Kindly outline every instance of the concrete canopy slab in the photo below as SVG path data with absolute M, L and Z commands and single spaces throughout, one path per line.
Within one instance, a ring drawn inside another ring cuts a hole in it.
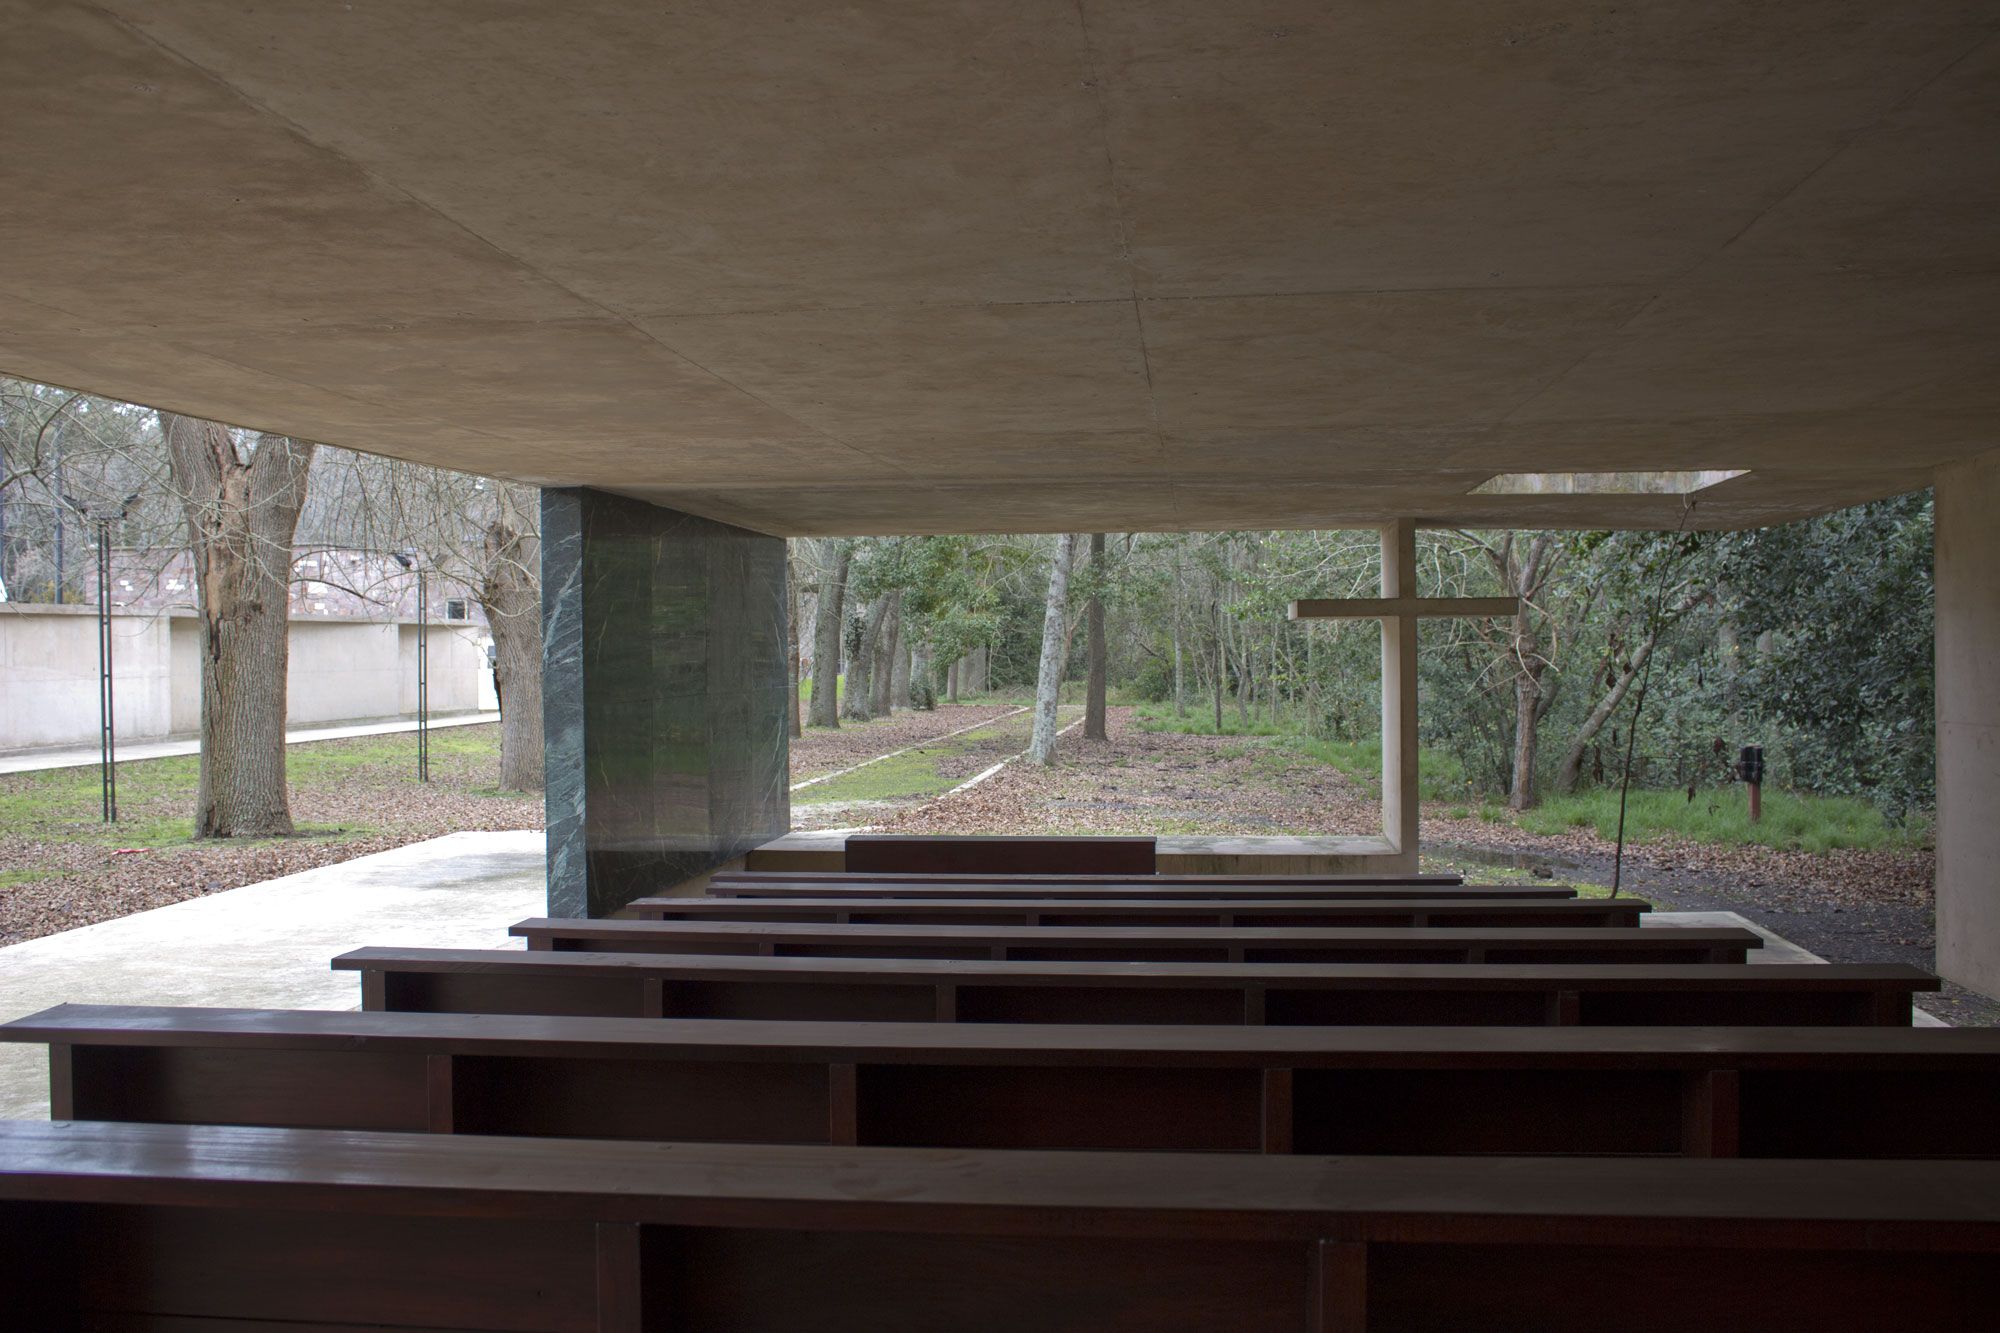
M 0 194 L 0 370 L 336 444 L 552 485 L 600 487 L 776 534 L 1365 524 L 1404 514 L 1439 523 L 1674 527 L 1675 496 L 1468 496 L 1497 471 L 1751 469 L 1701 499 L 1696 526 L 1758 525 L 1928 484 L 1933 467 L 1999 446 L 2000 0 L 1818 1 L 1789 7 L 1692 0 L 1613 8 L 1554 0 L 1331 7 L 1305 0 L 1034 0 L 988 8 L 871 0 L 821 12 L 772 0 L 585 0 L 560 6 L 291 0 L 0 0 L 0 159 L 28 186 Z

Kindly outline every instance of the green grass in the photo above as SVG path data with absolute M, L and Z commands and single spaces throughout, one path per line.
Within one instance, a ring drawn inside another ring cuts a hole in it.
M 956 746 L 946 745 L 921 748 L 867 765 L 854 772 L 793 792 L 792 800 L 795 805 L 884 800 L 940 794 L 956 785 L 959 780 L 941 775 L 937 768 L 940 758 L 960 752 Z
M 192 817 L 199 781 L 198 756 L 120 762 L 118 769 L 119 822 L 110 826 L 101 822 L 101 780 L 97 767 L 39 771 L 0 778 L 0 827 L 13 832 L 116 847 L 168 847 L 192 843 Z M 296 745 L 287 748 L 287 783 L 293 790 L 334 788 L 355 783 L 377 785 L 406 778 L 415 781 L 415 736 L 407 732 Z M 497 776 L 499 743 L 497 726 L 434 729 L 429 738 L 433 771 L 452 767 Z M 341 837 L 368 836 L 379 829 L 342 821 Z M 465 789 L 475 795 L 519 797 L 488 787 Z M 322 834 L 323 830 L 301 827 L 302 835 Z
M 1698 792 L 1691 803 L 1683 791 L 1644 790 L 1631 792 L 1626 823 L 1627 842 L 1641 842 L 1670 837 L 1717 845 L 1754 845 L 1819 852 L 1845 848 L 1876 849 L 1921 845 L 1926 829 L 1892 827 L 1877 809 L 1862 800 L 1766 791 L 1760 823 L 1749 823 L 1745 792 L 1729 788 Z M 1607 789 L 1551 798 L 1516 818 L 1520 827 L 1531 832 L 1550 835 L 1585 827 L 1610 840 L 1617 832 L 1618 792 Z
M 0 890 L 45 879 L 54 878 L 57 872 L 30 869 L 0 870 Z

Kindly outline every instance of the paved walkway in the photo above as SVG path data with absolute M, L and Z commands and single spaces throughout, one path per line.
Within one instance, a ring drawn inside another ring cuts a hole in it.
M 332 956 L 365 945 L 465 948 L 521 947 L 504 933 L 508 924 L 546 911 L 544 840 L 540 831 L 456 834 L 192 900 L 0 949 L 0 1021 L 13 1019 L 64 1002 L 330 1009 L 359 1008 L 358 974 L 331 971 Z M 0 1118 L 46 1118 L 46 1047 L 0 1043 Z
M 88 748 L 41 749 L 0 754 L 0 774 L 93 766 L 100 764 L 100 751 L 95 745 Z M 286 739 L 288 744 L 417 731 L 415 720 L 393 720 L 328 727 L 287 730 Z M 118 742 L 117 762 L 199 754 L 198 740 L 180 740 Z M 501 719 L 497 711 L 432 718 L 429 724 L 432 729 L 495 723 Z

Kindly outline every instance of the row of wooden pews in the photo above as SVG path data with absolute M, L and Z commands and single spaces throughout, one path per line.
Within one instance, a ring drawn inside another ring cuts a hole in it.
M 1350 883 L 1110 885 L 1075 877 L 1039 899 L 1029 878 L 722 878 L 707 897 L 648 899 L 635 920 L 520 923 L 527 951 L 356 950 L 334 962 L 361 975 L 364 1010 L 345 1013 L 65 1005 L 0 1027 L 0 1038 L 49 1045 L 53 1124 L 0 1126 L 0 1303 L 23 1327 L 237 1333 L 313 1330 L 1382 1330 L 1989 1327 L 2000 1273 L 2000 1031 L 1910 1028 L 1910 995 L 1938 984 L 1917 969 L 1749 965 L 1755 934 L 1638 926 L 1644 903 L 1602 912 L 1563 891 Z

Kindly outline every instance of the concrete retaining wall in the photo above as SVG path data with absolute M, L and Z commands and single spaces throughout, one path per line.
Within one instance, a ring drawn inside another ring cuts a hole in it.
M 99 724 L 96 608 L 0 603 L 0 751 L 96 744 Z M 417 625 L 409 622 L 295 619 L 291 623 L 288 675 L 288 720 L 297 727 L 415 714 Z M 193 615 L 113 614 L 116 721 L 121 739 L 142 740 L 194 734 L 199 728 L 201 626 Z M 430 706 L 435 714 L 494 707 L 482 626 L 430 625 Z

